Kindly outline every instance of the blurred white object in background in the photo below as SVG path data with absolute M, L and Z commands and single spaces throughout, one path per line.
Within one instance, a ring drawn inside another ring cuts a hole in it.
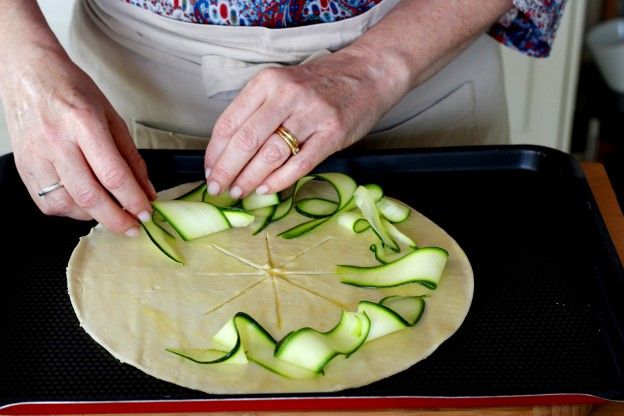
M 620 18 L 607 21 L 596 26 L 590 30 L 587 39 L 587 43 L 601 73 L 609 87 L 620 93 L 624 93 L 624 18 Z

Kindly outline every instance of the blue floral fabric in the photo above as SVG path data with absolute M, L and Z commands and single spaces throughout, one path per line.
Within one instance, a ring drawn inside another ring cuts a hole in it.
M 249 26 L 262 26 L 272 28 L 282 28 L 338 21 L 362 14 L 383 0 L 122 0 L 163 16 L 187 22 L 202 24 Z M 532 56 L 541 57 L 549 55 L 557 28 L 560 22 L 566 0 L 513 0 L 514 8 L 489 30 L 490 35 L 504 44 Z

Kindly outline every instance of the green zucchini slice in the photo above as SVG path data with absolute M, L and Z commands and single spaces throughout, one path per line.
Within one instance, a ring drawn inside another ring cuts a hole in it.
M 206 189 L 206 182 L 203 182 L 188 192 L 175 199 L 178 200 L 189 201 L 196 202 L 202 202 L 203 195 Z
M 290 197 L 285 200 L 282 201 L 277 205 L 276 210 L 273 216 L 272 221 L 276 221 L 281 219 L 285 217 L 290 211 L 292 207 L 293 203 L 293 198 Z
M 375 303 L 367 301 L 361 301 L 358 306 L 358 312 L 366 314 L 370 321 L 370 328 L 367 341 L 370 341 L 388 334 L 394 332 L 407 328 L 408 326 L 401 316 L 388 307 Z
M 254 192 L 242 200 L 242 205 L 243 209 L 249 211 L 279 204 L 279 198 L 277 193 L 266 194 L 264 195 L 258 194 Z
M 240 312 L 235 314 L 213 338 L 213 342 L 228 350 L 218 355 L 219 350 L 198 350 L 169 348 L 165 350 L 199 364 L 229 363 L 234 364 L 246 364 L 248 359 L 271 371 L 288 378 L 295 379 L 305 379 L 317 377 L 317 373 L 292 364 L 275 357 L 274 353 L 277 343 L 263 327 L 249 315 Z
M 221 211 L 227 219 L 231 225 L 233 227 L 237 228 L 242 227 L 246 227 L 253 223 L 255 219 L 254 213 L 249 213 L 243 210 L 234 208 L 225 208 L 221 210 Z
M 375 202 L 367 188 L 359 185 L 354 194 L 356 204 L 361 211 L 364 217 L 370 224 L 372 228 L 384 245 L 395 251 L 401 251 L 396 241 L 391 237 L 383 223 L 378 210 L 375 204 Z
M 425 302 L 422 297 L 412 297 L 392 296 L 383 299 L 378 303 L 367 301 L 360 301 L 357 312 L 343 311 L 339 322 L 334 328 L 324 333 L 308 327 L 291 332 L 278 343 L 261 325 L 250 316 L 242 312 L 236 314 L 213 336 L 212 341 L 216 348 L 210 349 L 188 349 L 166 348 L 166 351 L 198 364 L 213 364 L 217 363 L 246 364 L 249 360 L 285 377 L 293 379 L 307 379 L 315 377 L 322 373 L 327 364 L 337 355 L 349 356 L 361 348 L 364 343 L 396 331 L 410 327 L 416 324 L 424 312 Z
M 338 354 L 349 355 L 356 351 L 366 341 L 370 327 L 370 322 L 367 316 L 362 313 L 347 312 L 343 311 L 339 323 L 332 329 L 324 333 L 308 327 L 292 332 L 280 341 L 276 347 L 275 356 L 280 359 L 318 373 L 322 372 L 323 368 Z
M 381 197 L 376 203 L 377 206 L 382 216 L 392 223 L 399 223 L 407 220 L 411 212 L 410 208 L 397 202 L 397 201 L 385 197 Z
M 271 205 L 273 206 L 268 206 L 251 211 L 256 219 L 252 222 L 250 226 L 252 233 L 252 235 L 256 235 L 266 228 L 271 222 L 274 215 L 279 205 Z
M 196 202 L 179 200 L 167 201 L 157 201 L 151 202 L 154 209 L 163 216 L 166 220 L 185 241 L 191 240 L 230 228 L 231 226 L 225 215 L 214 205 L 202 202 Z
M 388 252 L 383 246 L 384 245 L 371 244 L 369 248 L 374 255 L 377 261 L 383 264 L 391 263 L 402 258 L 410 253 L 411 251 L 397 253 L 393 251 Z
M 157 223 L 153 221 L 149 221 L 141 224 L 152 242 L 159 250 L 177 263 L 184 264 L 183 259 L 177 251 L 175 247 L 176 239 Z
M 231 207 L 237 204 L 239 200 L 231 197 L 227 192 L 217 195 L 209 195 L 204 185 L 204 191 L 202 195 L 202 201 L 216 206 L 222 208 L 226 208 Z
M 372 267 L 364 267 L 349 265 L 338 265 L 336 273 L 341 276 L 342 283 L 363 287 L 392 287 L 410 283 L 417 283 L 430 289 L 435 289 L 439 282 L 448 258 L 448 252 L 442 248 L 434 247 L 424 247 L 416 250 L 397 260 L 390 263 Z
M 286 239 L 290 239 L 298 237 L 306 233 L 328 221 L 331 217 L 325 218 L 314 219 L 300 224 L 278 234 L 278 236 Z
M 409 237 L 403 233 L 395 226 L 390 222 L 384 218 L 381 218 L 381 222 L 382 226 L 394 241 L 414 248 L 417 247 L 416 243 Z
M 324 218 L 330 216 L 336 212 L 338 205 L 336 202 L 322 198 L 307 198 L 297 201 L 295 207 L 298 213 L 310 218 Z
M 425 308 L 425 299 L 421 296 L 389 296 L 380 300 L 379 304 L 389 308 L 402 317 L 409 326 L 414 326 L 421 318 Z

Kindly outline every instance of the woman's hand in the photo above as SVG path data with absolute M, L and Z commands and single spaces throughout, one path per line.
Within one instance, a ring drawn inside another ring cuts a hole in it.
M 4 61 L 0 78 L 0 95 L 3 100 L 17 169 L 35 203 L 45 214 L 65 216 L 83 220 L 95 219 L 113 231 L 133 236 L 139 233 L 137 218 L 149 220 L 151 213 L 150 199 L 155 198 L 155 191 L 148 179 L 145 163 L 137 152 L 124 122 L 90 78 L 72 62 L 60 48 L 35 47 L 29 50 L 13 53 L 11 61 Z M 39 191 L 60 181 L 64 186 L 41 197 L 37 195 Z
M 377 120 L 408 92 L 435 74 L 513 6 L 512 0 L 467 0 L 460 2 L 444 2 L 437 0 L 412 0 L 399 3 L 375 26 L 363 34 L 356 42 L 333 54 L 300 66 L 264 70 L 249 82 L 218 120 L 206 151 L 205 164 L 209 193 L 216 194 L 229 189 L 233 197 L 243 196 L 255 190 L 259 193 L 275 192 L 285 188 L 307 173 L 328 156 L 360 139 L 373 127 Z M 301 147 L 300 154 L 290 156 L 290 147 L 274 132 L 281 124 L 296 136 Z
M 251 79 L 218 120 L 206 151 L 205 162 L 209 193 L 215 195 L 227 190 L 236 199 L 255 191 L 261 194 L 282 190 L 307 173 L 331 154 L 352 144 L 366 134 L 383 114 L 402 96 L 408 83 L 397 74 L 399 67 L 383 62 L 372 53 L 349 50 L 338 52 L 299 66 L 266 69 Z M 293 156 L 285 141 L 274 132 L 279 126 L 283 126 L 296 136 L 301 151 Z

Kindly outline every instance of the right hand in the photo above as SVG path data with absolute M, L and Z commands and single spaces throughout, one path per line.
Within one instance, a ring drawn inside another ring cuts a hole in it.
M 0 95 L 3 101 L 17 169 L 33 200 L 44 214 L 64 216 L 82 220 L 95 219 L 114 232 L 135 236 L 139 234 L 137 217 L 144 221 L 150 220 L 152 211 L 150 200 L 156 198 L 156 193 L 148 178 L 145 163 L 137 151 L 124 122 L 92 80 L 61 51 L 43 51 L 43 55 L 15 62 L 0 73 Z M 60 181 L 64 186 L 42 197 L 38 196 L 38 191 Z

